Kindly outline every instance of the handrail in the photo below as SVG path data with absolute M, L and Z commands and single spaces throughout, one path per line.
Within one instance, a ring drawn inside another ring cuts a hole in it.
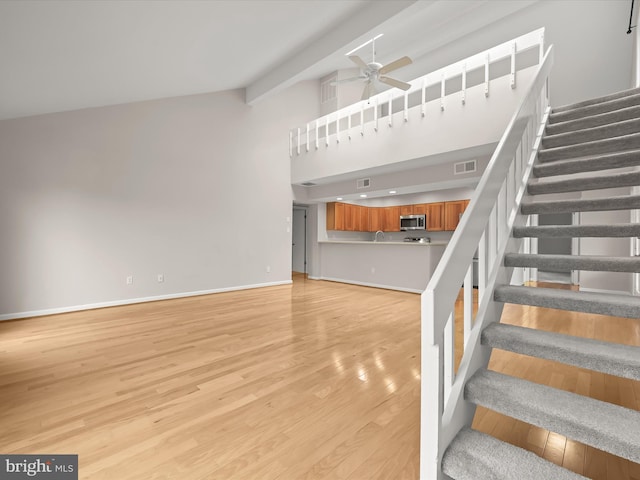
M 478 185 L 466 210 L 421 298 L 422 310 L 421 479 L 440 479 L 444 477 L 440 469 L 442 455 L 457 432 L 465 425 L 470 425 L 474 410 L 463 398 L 464 384 L 473 373 L 488 364 L 488 351 L 480 345 L 480 332 L 485 324 L 499 319 L 502 307 L 489 295 L 498 281 L 508 283 L 513 269 L 501 268 L 501 261 L 506 251 L 519 251 L 522 241 L 509 238 L 513 224 L 526 221 L 519 213 L 519 206 L 526 193 L 526 185 L 541 139 L 548 112 L 548 79 L 553 61 L 553 50 L 550 46 L 539 65 L 534 79 L 520 106 L 511 119 Z M 461 285 L 463 285 L 464 337 L 464 352 L 457 377 L 454 373 L 454 311 Z M 478 309 L 474 324 L 472 320 L 472 281 L 473 255 L 478 251 L 479 280 Z
M 292 158 L 312 149 L 319 149 L 321 145 L 329 146 L 331 135 L 335 138 L 335 143 L 340 143 L 341 133 L 346 133 L 349 140 L 354 133 L 364 134 L 364 126 L 372 122 L 377 132 L 379 119 L 384 118 L 381 112 L 383 104 L 387 106 L 388 124 L 392 125 L 393 104 L 395 100 L 404 99 L 403 107 L 405 121 L 408 117 L 408 111 L 411 107 L 408 100 L 410 95 L 421 92 L 420 108 L 425 116 L 426 90 L 435 85 L 440 85 L 441 94 L 439 99 L 441 109 L 445 110 L 444 98 L 448 95 L 445 91 L 445 85 L 448 79 L 461 76 L 462 103 L 465 104 L 466 79 L 467 73 L 480 68 L 484 68 L 484 85 L 485 97 L 490 95 L 490 66 L 506 58 L 510 58 L 510 84 L 513 89 L 516 83 L 516 53 L 539 47 L 539 60 L 543 57 L 544 27 L 536 30 L 434 71 L 408 82 L 412 86 L 406 92 L 396 88 L 371 96 L 368 100 L 364 100 L 313 120 L 300 127 L 289 130 L 289 153 Z

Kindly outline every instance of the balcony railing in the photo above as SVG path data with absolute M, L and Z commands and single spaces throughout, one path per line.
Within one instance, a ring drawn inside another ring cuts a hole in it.
M 439 102 L 441 112 L 446 111 L 448 101 L 457 93 L 460 102 L 464 105 L 466 101 L 466 92 L 468 88 L 483 83 L 485 97 L 491 95 L 491 80 L 509 74 L 511 89 L 516 87 L 518 71 L 529 66 L 525 54 L 532 51 L 537 54 L 535 60 L 540 64 L 544 53 L 544 29 L 538 29 L 410 81 L 411 88 L 406 91 L 393 88 L 309 122 L 306 125 L 289 130 L 289 151 L 291 158 L 302 157 L 305 153 L 349 141 L 356 135 L 364 136 L 377 132 L 382 128 L 392 127 L 398 116 L 393 113 L 403 112 L 402 118 L 404 122 L 409 122 L 409 110 L 420 108 L 422 117 L 426 116 L 426 104 L 435 101 Z

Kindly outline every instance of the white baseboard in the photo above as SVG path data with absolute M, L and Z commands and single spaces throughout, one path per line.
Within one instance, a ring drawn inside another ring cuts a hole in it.
M 250 289 L 292 284 L 291 280 L 281 281 L 221 288 L 216 289 L 188 292 L 130 299 L 64 307 L 15 313 L 0 315 L 0 321 L 50 315 L 102 308 L 165 300 L 220 293 Z
M 370 283 L 344 279 L 329 277 L 321 277 L 315 278 L 315 277 L 311 279 L 318 280 L 323 280 L 335 282 L 344 283 L 362 286 L 392 290 L 410 293 L 422 294 L 424 290 L 413 289 L 401 287 L 379 284 Z

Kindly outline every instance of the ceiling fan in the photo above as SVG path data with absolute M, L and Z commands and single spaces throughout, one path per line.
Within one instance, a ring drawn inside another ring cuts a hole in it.
M 349 53 L 351 53 L 363 47 L 368 43 L 372 43 L 372 62 L 366 63 L 362 58 L 357 55 L 348 55 L 350 60 L 356 64 L 362 71 L 359 76 L 338 80 L 331 83 L 338 84 L 361 80 L 365 80 L 365 86 L 361 98 L 363 100 L 369 99 L 371 95 L 377 93 L 376 83 L 382 83 L 405 90 L 409 89 L 411 85 L 402 81 L 386 76 L 386 74 L 412 63 L 412 59 L 407 56 L 402 57 L 390 63 L 383 65 L 375 61 L 375 40 L 382 35 L 379 35 L 368 42 Z

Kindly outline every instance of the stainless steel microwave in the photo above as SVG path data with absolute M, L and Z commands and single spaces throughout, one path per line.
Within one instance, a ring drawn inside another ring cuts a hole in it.
M 426 230 L 426 215 L 422 214 L 416 215 L 406 215 L 400 216 L 400 231 L 421 230 Z

